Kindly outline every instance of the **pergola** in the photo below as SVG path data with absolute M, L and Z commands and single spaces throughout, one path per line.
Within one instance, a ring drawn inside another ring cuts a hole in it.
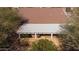
M 58 34 L 59 33 L 61 28 L 60 25 L 61 24 L 25 24 L 21 26 L 17 32 L 19 34 L 19 38 L 20 38 L 20 34 L 35 34 L 35 40 L 37 38 L 37 34 L 51 34 L 51 38 L 52 40 L 53 34 Z

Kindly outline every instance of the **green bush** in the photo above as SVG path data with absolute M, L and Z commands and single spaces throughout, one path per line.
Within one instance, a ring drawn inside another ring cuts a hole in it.
M 57 50 L 55 46 L 52 41 L 50 41 L 46 39 L 42 39 L 38 41 L 37 41 L 32 44 L 32 51 L 53 51 Z

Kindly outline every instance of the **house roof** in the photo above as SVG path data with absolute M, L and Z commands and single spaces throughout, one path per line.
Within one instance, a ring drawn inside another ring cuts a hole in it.
M 19 14 L 25 19 L 23 20 L 28 20 L 28 25 L 27 23 L 22 25 L 17 32 L 17 33 L 22 34 L 27 34 L 25 33 L 29 34 L 33 34 L 35 33 L 42 34 L 48 34 L 52 33 L 56 34 L 54 33 L 58 34 L 59 33 L 61 28 L 60 29 L 60 24 L 65 22 L 66 20 L 66 16 L 64 10 L 64 8 L 19 8 Z
M 54 23 L 64 23 L 66 21 L 66 17 L 64 12 L 64 8 L 38 8 L 40 7 L 32 8 L 27 8 L 29 7 L 25 8 L 26 7 L 22 8 L 19 8 L 19 14 L 25 19 L 23 20 L 27 20 L 29 24 L 30 23 L 40 24 L 43 23 L 41 24 Z

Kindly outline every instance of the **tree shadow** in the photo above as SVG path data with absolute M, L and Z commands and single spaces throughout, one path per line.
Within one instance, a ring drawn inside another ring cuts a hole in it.
M 25 24 L 29 23 L 29 19 L 23 18 L 22 16 L 20 24 L 21 27 L 24 23 Z

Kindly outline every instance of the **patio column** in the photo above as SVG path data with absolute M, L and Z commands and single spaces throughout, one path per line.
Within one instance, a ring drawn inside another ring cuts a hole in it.
M 37 39 L 37 34 L 35 32 L 35 39 Z
M 53 33 L 51 33 L 51 39 L 53 39 Z

